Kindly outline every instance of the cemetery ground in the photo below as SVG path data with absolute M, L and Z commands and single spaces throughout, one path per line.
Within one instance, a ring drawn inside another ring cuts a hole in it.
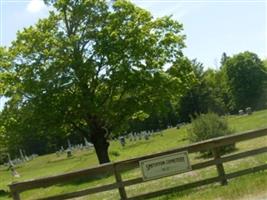
M 8 184 L 12 181 L 19 181 L 60 174 L 97 165 L 97 159 L 93 150 L 78 150 L 73 152 L 73 157 L 67 158 L 67 153 L 57 156 L 55 153 L 38 157 L 30 161 L 15 167 L 21 177 L 15 178 L 11 176 L 11 172 L 7 170 L 7 167 L 0 166 L 0 200 L 11 199 L 6 191 L 8 191 Z M 247 199 L 255 200 L 267 199 L 267 171 L 264 171 L 230 180 L 227 186 L 221 186 L 218 184 L 214 184 L 194 189 L 187 190 L 183 192 L 176 192 L 153 199 L 161 200 L 174 199 L 188 200 L 199 199 L 211 200 L 216 199 L 230 200 Z M 112 162 L 163 151 L 185 145 L 189 143 L 187 131 L 189 125 L 182 126 L 180 129 L 172 128 L 165 130 L 162 135 L 158 133 L 151 136 L 149 140 L 141 139 L 143 140 L 130 141 L 126 138 L 126 144 L 123 148 L 118 141 L 112 141 L 109 151 Z M 212 166 L 204 169 L 151 181 L 126 188 L 128 196 L 173 186 L 202 179 L 216 175 L 216 167 Z M 68 183 L 60 184 L 50 187 L 27 191 L 22 193 L 22 199 L 31 199 L 43 197 L 51 195 L 79 190 L 98 185 L 115 182 L 113 176 L 104 175 L 98 178 L 91 179 L 87 177 Z M 248 130 L 263 128 L 267 126 L 267 110 L 255 112 L 251 115 L 233 116 L 228 116 L 229 125 L 234 129 L 236 133 Z M 261 154 L 256 156 L 227 163 L 224 164 L 226 172 L 231 172 L 267 162 L 267 154 Z M 237 144 L 237 151 L 243 151 L 253 149 L 255 146 L 259 148 L 267 145 L 267 137 L 260 138 L 246 141 Z M 94 199 L 98 200 L 107 199 L 119 199 L 118 190 L 116 189 L 112 191 L 100 193 L 78 199 Z M 122 173 L 122 179 L 134 178 L 140 176 L 140 170 L 136 169 Z M 201 160 L 208 159 L 202 157 L 198 154 L 192 154 L 190 157 L 191 164 Z

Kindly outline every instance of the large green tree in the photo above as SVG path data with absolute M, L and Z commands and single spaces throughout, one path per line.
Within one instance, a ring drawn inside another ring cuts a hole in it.
M 9 86 L 5 88 L 4 95 L 9 97 L 6 108 L 19 111 L 19 117 L 14 110 L 10 113 L 16 118 L 14 122 L 18 127 L 15 132 L 19 134 L 18 129 L 25 133 L 30 132 L 32 137 L 38 134 L 45 138 L 45 131 L 68 133 L 77 133 L 89 137 L 95 148 L 100 163 L 109 162 L 108 149 L 109 144 L 108 138 L 111 133 L 118 133 L 126 128 L 129 121 L 137 119 L 144 119 L 154 110 L 163 110 L 166 100 L 171 100 L 175 95 L 179 96 L 185 91 L 192 78 L 191 74 L 178 71 L 174 74 L 165 71 L 167 67 L 176 68 L 175 64 L 182 56 L 181 50 L 184 46 L 184 40 L 185 36 L 181 34 L 182 25 L 169 17 L 155 18 L 148 12 L 127 1 L 121 0 L 116 1 L 111 5 L 101 0 L 48 0 L 45 2 L 54 8 L 47 19 L 40 20 L 36 25 L 26 28 L 17 34 L 17 38 L 9 49 L 11 64 L 5 71 L 5 83 Z M 8 126 L 11 131 L 12 126 Z
M 264 89 L 265 85 L 264 82 L 266 81 L 267 75 L 263 63 L 256 54 L 249 52 L 243 52 L 226 59 L 223 66 L 222 70 L 225 71 L 229 92 L 230 98 L 231 99 L 230 104 L 230 110 L 235 111 L 239 109 L 243 109 L 247 107 L 260 108 L 263 106 L 260 100 L 263 94 Z

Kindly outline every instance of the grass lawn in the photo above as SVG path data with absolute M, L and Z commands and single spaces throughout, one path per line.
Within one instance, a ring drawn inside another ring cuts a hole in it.
M 97 165 L 97 159 L 93 150 L 75 151 L 73 158 L 68 158 L 65 154 L 58 157 L 54 154 L 47 155 L 38 157 L 29 162 L 17 167 L 17 170 L 22 177 L 13 179 L 11 173 L 4 166 L 0 166 L 0 200 L 10 199 L 6 193 L 1 190 L 8 191 L 7 185 L 13 181 L 18 181 L 42 177 L 59 174 L 92 166 Z M 227 186 L 221 186 L 218 184 L 214 184 L 203 187 L 182 192 L 175 192 L 155 199 L 161 200 L 166 199 L 180 199 L 184 200 L 203 199 L 227 199 L 231 200 L 238 199 L 254 199 L 259 195 L 267 198 L 267 171 L 249 175 L 231 180 Z M 109 149 L 112 161 L 122 160 L 175 148 L 189 143 L 187 132 L 188 125 L 178 130 L 174 128 L 165 130 L 162 137 L 160 134 L 151 137 L 149 141 L 143 141 L 127 142 L 126 146 L 122 147 L 117 141 L 112 141 Z M 132 186 L 126 188 L 129 196 L 160 189 L 198 180 L 209 177 L 216 176 L 216 167 L 210 167 L 204 169 L 148 182 Z M 114 182 L 114 177 L 108 176 L 101 179 L 88 180 L 88 178 L 83 180 L 77 180 L 70 183 L 56 185 L 45 189 L 41 189 L 33 190 L 22 193 L 22 199 L 33 199 L 39 197 L 84 189 L 93 186 Z M 267 110 L 256 112 L 249 116 L 230 116 L 227 118 L 230 125 L 236 132 L 267 127 Z M 235 171 L 267 162 L 267 155 L 263 154 L 257 156 L 231 162 L 224 164 L 226 173 Z M 238 151 L 242 151 L 267 146 L 267 137 L 242 142 L 237 144 Z M 119 199 L 118 190 L 106 192 L 82 198 L 83 199 Z M 122 174 L 124 179 L 136 178 L 142 175 L 139 169 L 135 169 Z M 191 163 L 199 162 L 204 159 L 195 154 L 191 154 L 190 159 Z

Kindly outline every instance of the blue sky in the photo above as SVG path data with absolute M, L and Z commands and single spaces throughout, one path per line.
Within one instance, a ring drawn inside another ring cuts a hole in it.
M 267 57 L 267 0 L 244 1 L 206 0 L 181 1 L 177 0 L 134 0 L 134 3 L 150 11 L 156 17 L 167 15 L 171 15 L 184 25 L 184 33 L 187 37 L 186 42 L 187 47 L 184 51 L 185 55 L 191 58 L 195 58 L 204 63 L 205 67 L 210 67 L 214 68 L 218 67 L 219 61 L 222 53 L 225 52 L 230 55 L 247 50 L 255 52 L 262 58 Z M 0 0 L 2 9 L 0 10 L 2 18 L 0 24 L 1 30 L 1 45 L 10 45 L 11 41 L 15 39 L 17 31 L 35 23 L 40 18 L 48 16 L 48 9 L 43 5 L 42 1 L 36 0 Z
M 187 48 L 184 49 L 184 54 L 192 59 L 196 58 L 204 64 L 205 68 L 218 68 L 221 55 L 224 51 L 229 55 L 235 54 L 247 50 L 257 53 L 262 58 L 267 58 L 267 0 L 257 0 L 251 1 L 247 0 L 243 1 L 239 0 L 191 0 L 186 1 L 182 0 L 134 0 L 133 2 L 142 7 L 148 10 L 156 17 L 167 15 L 173 15 L 173 18 L 184 24 L 184 33 L 187 37 L 186 42 Z M 1 45 L 9 46 L 11 41 L 15 39 L 17 31 L 35 23 L 40 18 L 48 16 L 48 8 L 39 0 L 0 0 L 0 39 Z

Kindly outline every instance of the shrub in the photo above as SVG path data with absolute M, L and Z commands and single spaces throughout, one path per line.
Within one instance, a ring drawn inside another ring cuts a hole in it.
M 209 139 L 227 135 L 231 134 L 234 131 L 229 128 L 227 121 L 223 118 L 214 113 L 210 113 L 206 114 L 202 114 L 197 117 L 198 118 L 192 119 L 192 123 L 190 128 L 189 129 L 189 138 L 190 142 L 197 142 Z M 228 145 L 221 148 L 221 153 L 225 153 L 234 150 L 234 144 L 230 144 L 232 145 Z M 211 155 L 211 150 L 207 150 L 209 151 L 205 151 L 201 152 L 202 154 L 207 155 Z

